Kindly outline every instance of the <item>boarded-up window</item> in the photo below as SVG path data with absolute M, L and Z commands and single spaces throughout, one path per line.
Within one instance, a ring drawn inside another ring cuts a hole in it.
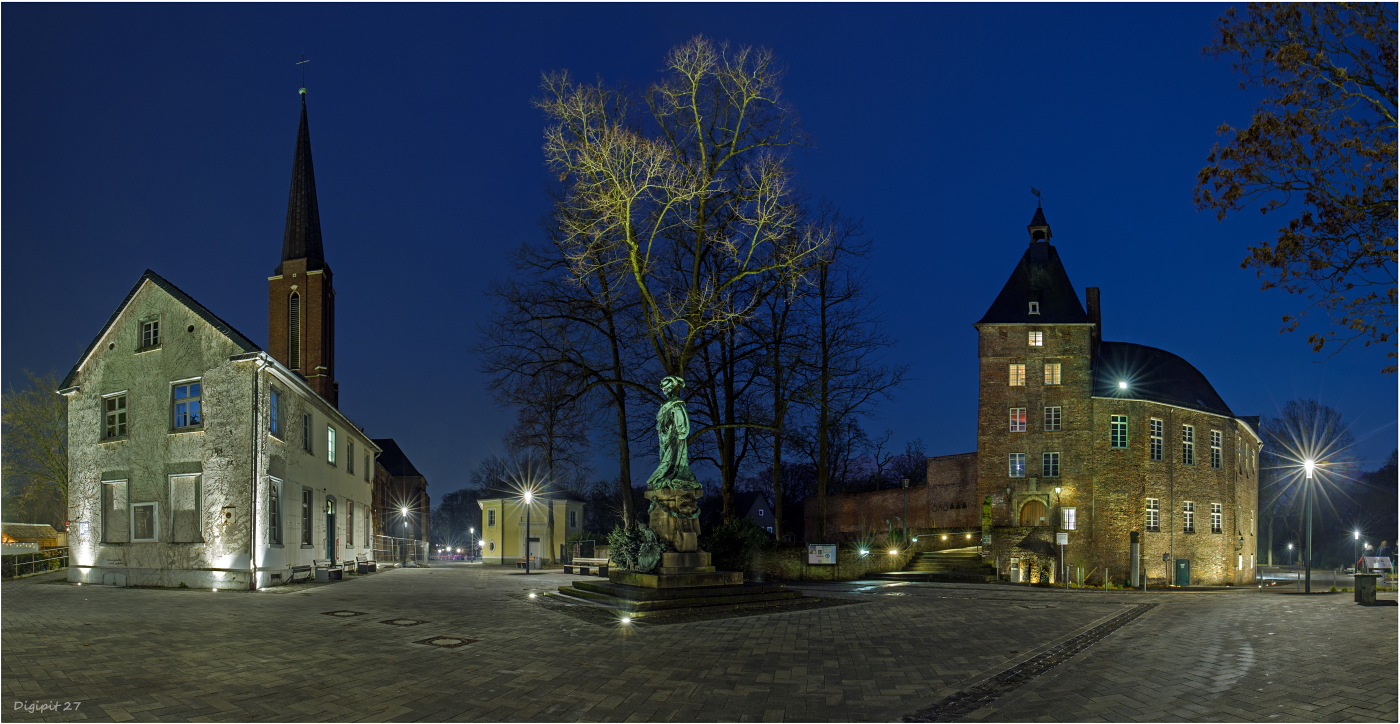
M 197 543 L 203 541 L 200 511 L 200 475 L 175 476 L 170 479 L 171 489 L 171 517 L 172 543 Z
M 130 543 L 129 527 L 130 523 L 127 494 L 127 480 L 103 481 L 102 486 L 102 542 L 107 543 Z

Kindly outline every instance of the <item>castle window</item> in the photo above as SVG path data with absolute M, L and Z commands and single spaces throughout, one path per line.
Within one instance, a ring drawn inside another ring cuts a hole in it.
M 1194 533 L 1194 501 L 1183 501 L 1183 533 Z
M 1025 432 L 1027 421 L 1026 408 L 1010 408 L 1010 432 Z
M 1181 460 L 1182 464 L 1189 465 L 1194 465 L 1195 461 L 1194 452 L 1194 426 L 1188 425 L 1182 425 L 1182 432 L 1181 443 L 1182 449 Z
M 1022 364 L 1013 364 L 1009 365 L 1009 386 L 1025 386 L 1026 382 L 1026 366 L 1023 362 Z
M 1048 363 L 1044 365 L 1044 384 L 1049 385 L 1057 385 L 1061 384 L 1061 363 Z
M 1044 407 L 1044 431 L 1061 431 L 1061 406 Z
M 172 426 L 175 430 L 198 427 L 202 425 L 201 392 L 201 384 L 198 380 L 173 385 Z
M 1029 309 L 1028 313 L 1032 315 L 1040 315 L 1039 302 L 1033 301 L 1029 303 Z
M 1059 477 L 1060 473 L 1060 452 L 1045 452 L 1042 456 L 1042 477 Z
M 1222 505 L 1218 503 L 1211 503 L 1211 533 L 1216 534 L 1223 534 L 1223 520 Z
M 1110 438 L 1111 448 L 1118 448 L 1120 449 L 1128 447 L 1128 419 L 1126 415 L 1112 415 L 1110 418 Z
M 103 438 L 108 439 L 122 438 L 127 436 L 127 392 L 116 393 L 102 398 L 102 407 L 104 411 L 105 428 Z
M 1163 459 L 1163 444 L 1164 436 L 1163 421 L 1159 419 L 1150 419 L 1150 460 L 1159 461 Z
M 1210 432 L 1211 452 L 1211 467 L 1214 469 L 1221 469 L 1222 465 L 1222 434 L 1218 431 L 1213 430 Z
M 1160 514 L 1159 499 L 1153 498 L 1146 498 L 1146 519 L 1145 524 L 1147 532 L 1160 532 Z
M 335 427 L 327 426 L 327 438 L 328 442 L 327 457 L 327 463 L 331 465 L 336 465 L 336 432 Z
M 1061 507 L 1062 516 L 1061 525 L 1062 530 L 1072 531 L 1077 529 L 1077 508 L 1073 507 Z
M 1016 478 L 1021 478 L 1025 477 L 1025 453 L 1009 453 L 1009 477 Z
M 1028 345 L 1032 347 L 1039 347 L 1043 346 L 1043 332 L 1039 331 L 1029 331 Z
M 299 294 L 293 292 L 289 299 L 288 317 L 289 351 L 289 368 L 296 370 L 301 369 L 301 308 Z

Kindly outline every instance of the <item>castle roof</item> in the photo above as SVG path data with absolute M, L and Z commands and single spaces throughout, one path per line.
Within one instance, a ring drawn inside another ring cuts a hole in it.
M 1054 246 L 1046 241 L 1032 241 L 1007 282 L 984 316 L 976 324 L 1086 324 L 1090 322 Z M 1038 302 L 1039 314 L 1030 314 L 1029 302 Z M 1043 216 L 1038 208 L 1036 219 L 1043 222 Z
M 296 143 L 284 234 L 284 245 L 281 260 L 307 259 L 307 270 L 325 269 L 325 263 L 310 143 L 306 99 L 304 92 L 301 97 L 300 123 Z M 278 276 L 283 272 L 280 262 L 273 273 Z
M 1203 374 L 1183 358 L 1163 350 L 1139 344 L 1103 341 L 1100 345 L 1094 373 L 1094 397 L 1146 400 L 1229 417 L 1236 417 Z M 1127 388 L 1120 388 L 1120 382 L 1127 382 Z

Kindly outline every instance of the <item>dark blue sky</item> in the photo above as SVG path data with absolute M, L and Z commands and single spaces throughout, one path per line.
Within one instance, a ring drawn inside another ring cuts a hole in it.
M 416 5 L 4 5 L 3 10 L 3 383 L 16 384 L 22 370 L 66 372 L 145 268 L 155 269 L 261 345 L 267 337 L 266 279 L 278 261 L 298 112 L 298 54 L 309 56 L 310 119 L 327 260 L 336 273 L 341 408 L 375 436 L 393 436 L 429 478 L 435 498 L 462 485 L 478 457 L 496 451 L 512 416 L 492 405 L 469 349 L 490 309 L 485 286 L 506 273 L 506 251 L 541 234 L 536 221 L 546 209 L 540 114 L 530 106 L 542 71 L 555 69 L 643 86 L 657 78 L 666 49 L 698 33 L 736 44 L 770 46 L 790 69 L 784 90 L 819 145 L 794 157 L 807 191 L 862 219 L 877 245 L 869 273 L 891 331 L 902 341 L 891 359 L 911 362 L 914 378 L 867 428 L 925 440 L 931 455 L 975 450 L 976 348 L 973 328 L 1018 261 L 1035 204 L 1028 187 L 1042 187 L 1054 241 L 1077 288 L 1102 287 L 1104 338 L 1162 347 L 1197 365 L 1237 414 L 1270 414 L 1292 397 L 1315 397 L 1339 409 L 1355 427 L 1364 468 L 1376 468 L 1396 444 L 1396 377 L 1380 375 L 1384 351 L 1355 348 L 1327 361 L 1307 350 L 1304 333 L 1278 334 L 1279 316 L 1303 306 L 1299 298 L 1266 291 L 1239 265 L 1246 248 L 1286 221 L 1250 212 L 1222 222 L 1193 208 L 1191 190 L 1220 123 L 1247 124 L 1253 103 L 1227 64 L 1201 57 L 1223 5 Z

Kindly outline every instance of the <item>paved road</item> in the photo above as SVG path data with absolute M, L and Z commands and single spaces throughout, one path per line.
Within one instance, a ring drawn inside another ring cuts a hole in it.
M 7 721 L 477 720 L 498 721 L 892 721 L 913 714 L 1146 602 L 1159 605 L 1038 678 L 964 715 L 975 720 L 1325 720 L 1396 721 L 1397 609 L 1355 607 L 1349 593 L 1307 597 L 1278 594 L 1074 592 L 991 586 L 877 582 L 805 586 L 808 594 L 856 601 L 840 607 L 669 625 L 598 625 L 534 605 L 524 594 L 549 591 L 576 578 L 459 565 L 388 571 L 341 583 L 258 593 L 117 589 L 52 582 L 44 577 L 3 583 L 0 622 L 0 710 Z M 415 643 L 445 637 L 471 641 L 454 649 Z M 39 711 L 41 704 L 68 703 L 68 711 Z M 408 626 L 380 623 L 394 618 L 424 622 Z M 324 615 L 337 610 L 361 613 L 350 617 Z

